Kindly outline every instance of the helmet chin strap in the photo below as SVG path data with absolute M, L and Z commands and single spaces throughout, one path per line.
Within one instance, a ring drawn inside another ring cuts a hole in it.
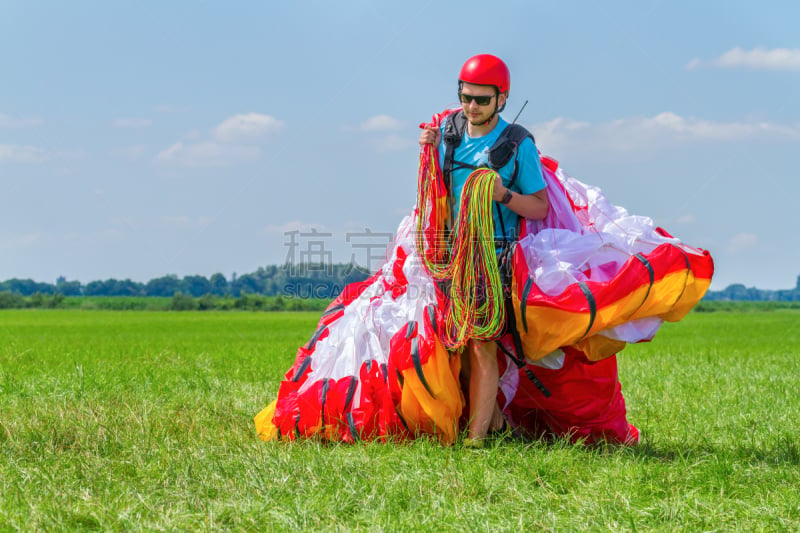
M 484 126 L 487 125 L 493 120 L 495 116 L 497 116 L 500 110 L 498 109 L 499 103 L 499 98 L 500 94 L 498 89 L 496 87 L 495 109 L 494 111 L 487 121 L 480 126 Z
M 484 125 L 487 125 L 498 115 L 499 111 L 498 107 L 497 98 L 496 97 L 495 108 L 495 109 L 493 113 Z M 499 99 L 499 94 L 498 97 Z

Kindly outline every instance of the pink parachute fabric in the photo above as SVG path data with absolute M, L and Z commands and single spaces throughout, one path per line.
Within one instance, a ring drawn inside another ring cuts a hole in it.
M 638 430 L 628 423 L 617 372 L 616 355 L 628 342 L 650 341 L 664 321 L 678 321 L 704 296 L 713 275 L 713 261 L 707 251 L 689 247 L 659 228 L 648 217 L 632 216 L 606 199 L 601 190 L 569 177 L 554 159 L 541 156 L 551 208 L 546 220 L 523 222 L 522 235 L 514 250 L 512 297 L 516 325 L 521 338 L 521 354 L 509 333 L 499 340 L 498 359 L 501 373 L 498 401 L 507 419 L 521 433 L 536 437 L 547 435 L 589 441 L 608 440 L 627 444 L 638 442 Z M 440 339 L 447 296 L 437 287 L 417 251 L 419 209 L 426 209 L 426 220 L 443 216 L 447 193 L 439 182 L 434 182 L 412 213 L 401 222 L 384 266 L 366 281 L 348 286 L 324 313 L 308 343 L 299 348 L 295 362 L 280 385 L 277 398 L 254 418 L 258 434 L 263 440 L 310 438 L 349 442 L 366 439 L 411 438 L 428 433 L 446 444 L 454 442 L 465 425 L 466 402 L 459 379 L 460 354 L 447 351 Z M 435 156 L 420 161 L 441 176 Z M 422 236 L 428 244 L 439 237 L 423 226 Z M 541 382 L 539 387 L 528 377 L 531 372 Z M 520 368 L 507 353 L 524 362 Z M 435 125 L 445 114 L 433 117 Z

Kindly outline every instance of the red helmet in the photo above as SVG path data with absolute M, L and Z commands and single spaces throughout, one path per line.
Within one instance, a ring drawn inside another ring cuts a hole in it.
M 465 63 L 461 69 L 459 76 L 459 81 L 479 85 L 489 85 L 494 86 L 498 89 L 499 93 L 504 93 L 510 90 L 510 73 L 508 68 L 502 60 L 495 56 L 488 54 L 481 54 L 472 57 Z

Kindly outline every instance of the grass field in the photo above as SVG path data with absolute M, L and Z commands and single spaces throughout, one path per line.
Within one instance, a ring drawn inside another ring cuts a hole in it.
M 278 529 L 399 531 L 530 530 L 800 530 L 800 312 L 692 313 L 682 323 L 666 325 L 653 343 L 628 347 L 620 357 L 620 375 L 631 421 L 641 429 L 644 442 L 636 448 L 570 446 L 562 443 L 500 442 L 482 450 L 440 446 L 425 439 L 406 444 L 323 445 L 318 443 L 277 444 L 258 441 L 251 418 L 271 400 L 299 345 L 311 335 L 319 313 L 195 313 L 25 310 L 0 312 L 0 530 L 274 530 Z

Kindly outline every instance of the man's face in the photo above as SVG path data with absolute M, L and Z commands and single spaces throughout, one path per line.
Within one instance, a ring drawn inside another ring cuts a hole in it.
M 464 97 L 462 96 L 461 105 L 467 119 L 472 125 L 481 125 L 489 121 L 496 109 L 504 103 L 506 98 L 505 94 L 497 95 L 495 88 L 491 86 L 463 83 L 460 91 L 462 95 L 480 97 L 488 98 L 490 102 L 486 105 L 481 105 L 474 99 L 468 102 L 464 102 Z

